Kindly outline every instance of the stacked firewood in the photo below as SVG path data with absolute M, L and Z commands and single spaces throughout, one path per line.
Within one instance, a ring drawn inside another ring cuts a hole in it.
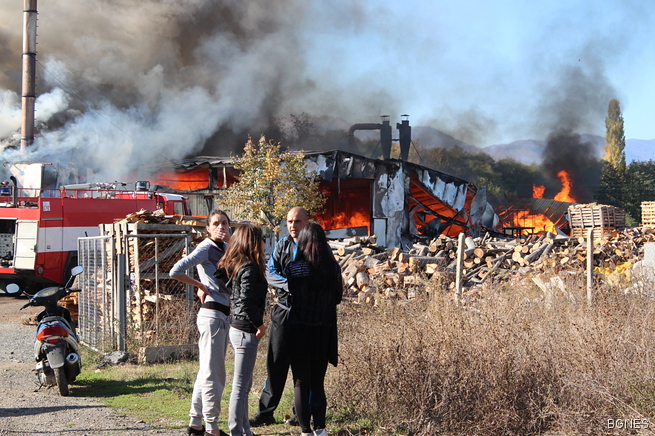
M 126 217 L 121 219 L 116 219 L 114 223 L 143 223 L 176 224 L 191 225 L 197 227 L 204 227 L 205 225 L 203 217 L 176 215 L 166 215 L 163 210 L 150 211 L 142 208 L 140 211 L 126 215 Z
M 79 314 L 78 310 L 78 306 L 79 302 L 78 293 L 72 293 L 59 300 L 59 304 L 63 307 L 69 310 L 72 320 L 76 323 L 78 322 Z
M 357 302 L 375 302 L 377 298 L 415 298 L 428 290 L 426 284 L 430 282 L 453 288 L 457 269 L 458 239 L 442 235 L 426 242 L 409 244 L 405 250 L 399 248 L 385 249 L 377 245 L 375 236 L 360 238 L 352 238 L 330 242 L 334 254 L 342 268 L 343 281 L 347 294 Z M 587 267 L 587 238 L 559 236 L 546 232 L 538 234 L 516 238 L 486 235 L 478 238 L 465 237 L 464 242 L 461 273 L 464 286 L 478 285 L 493 277 L 501 278 L 510 274 L 555 270 L 584 271 Z M 647 227 L 638 227 L 616 230 L 594 239 L 593 256 L 593 267 L 613 268 L 626 262 L 633 264 L 643 258 L 643 243 L 655 241 L 655 230 Z

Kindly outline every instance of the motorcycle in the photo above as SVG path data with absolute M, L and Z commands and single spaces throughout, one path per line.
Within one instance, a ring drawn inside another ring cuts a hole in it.
M 83 272 L 83 267 L 77 266 L 71 270 L 71 278 L 65 286 L 61 287 L 56 286 L 44 288 L 29 298 L 28 302 L 20 310 L 33 306 L 43 306 L 44 308 L 37 316 L 38 325 L 34 347 L 34 351 L 38 381 L 40 387 L 49 387 L 57 385 L 60 395 L 65 396 L 69 395 L 69 386 L 81 372 L 82 364 L 79 349 L 79 342 L 74 323 L 68 309 L 59 305 L 58 301 L 72 292 L 76 292 L 80 290 L 69 288 L 74 277 Z M 15 284 L 9 284 L 6 288 L 7 293 L 18 293 L 21 289 Z

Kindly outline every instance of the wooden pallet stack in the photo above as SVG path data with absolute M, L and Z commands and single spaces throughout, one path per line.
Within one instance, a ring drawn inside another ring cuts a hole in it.
M 193 241 L 199 240 L 206 223 L 196 217 L 168 216 L 143 210 L 113 223 L 100 225 L 100 234 L 112 236 L 117 254 L 125 254 L 128 260 L 128 274 L 132 280 L 128 306 L 132 316 L 131 326 L 147 335 L 142 329 L 150 328 L 156 324 L 155 314 L 157 310 L 169 305 L 171 301 L 185 300 L 186 285 L 170 278 L 168 274 L 173 265 L 186 254 L 187 239 L 183 237 L 166 237 L 166 235 L 189 235 Z
M 651 226 L 651 227 L 655 226 L 655 201 L 645 201 L 641 203 L 641 225 L 644 226 Z
M 571 235 L 575 237 L 586 237 L 590 228 L 595 238 L 600 238 L 604 235 L 611 234 L 621 229 L 625 228 L 625 210 L 616 207 L 605 205 L 599 205 L 594 202 L 589 204 L 578 204 L 569 206 L 568 211 L 571 230 Z

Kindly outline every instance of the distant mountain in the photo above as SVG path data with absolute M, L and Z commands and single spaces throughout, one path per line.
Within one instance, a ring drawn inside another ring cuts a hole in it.
M 488 154 L 496 160 L 508 159 L 513 159 L 521 163 L 528 165 L 541 162 L 542 158 L 542 154 L 545 147 L 545 141 L 535 140 L 520 140 L 505 144 L 497 144 L 482 148 L 482 151 Z
M 629 163 L 635 160 L 644 161 L 655 160 L 655 139 L 648 140 L 634 139 L 628 139 L 626 142 L 626 162 Z
M 463 141 L 459 140 L 432 127 L 418 126 L 412 128 L 412 141 L 420 147 L 427 148 L 444 148 L 449 149 L 458 146 L 466 151 L 476 153 L 480 151 L 480 148 L 469 144 Z
M 511 158 L 519 162 L 529 165 L 535 163 L 541 163 L 543 151 L 546 145 L 546 141 L 538 140 L 520 140 L 505 144 L 498 144 L 482 148 L 482 150 L 497 160 Z M 635 160 L 642 161 L 655 160 L 655 139 L 651 140 L 628 139 L 626 142 L 626 161 L 628 164 Z M 597 153 L 598 159 L 602 156 L 605 138 L 597 135 L 591 135 L 583 134 L 581 136 L 583 141 L 592 143 Z

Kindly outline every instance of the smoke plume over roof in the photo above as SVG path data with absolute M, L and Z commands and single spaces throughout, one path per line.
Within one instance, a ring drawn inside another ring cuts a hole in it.
M 247 134 L 258 135 L 270 128 L 274 119 L 295 112 L 310 95 L 320 101 L 324 90 L 304 76 L 304 62 L 295 32 L 306 8 L 304 1 L 288 0 L 266 3 L 205 0 L 151 1 L 66 0 L 39 3 L 37 71 L 37 137 L 27 156 L 19 156 L 16 151 L 4 151 L 5 159 L 70 162 L 119 177 L 134 169 L 146 174 L 166 162 L 197 154 L 228 155 L 247 141 Z M 4 106 L 0 116 L 0 136 L 5 146 L 19 141 L 21 54 L 22 10 L 16 1 L 0 5 L 1 16 L 9 18 L 0 32 L 1 47 L 0 100 Z
M 413 126 L 428 125 L 474 145 L 489 145 L 488 137 L 503 127 L 517 138 L 545 138 L 554 132 L 602 134 L 604 115 L 610 98 L 618 98 L 603 70 L 629 45 L 626 40 L 633 32 L 603 27 L 590 19 L 573 26 L 559 18 L 572 16 L 569 8 L 543 5 L 543 14 L 523 2 L 501 6 L 480 2 L 478 15 L 472 20 L 470 5 L 416 3 L 339 0 L 283 0 L 266 2 L 222 0 L 47 0 L 38 3 L 36 138 L 26 157 L 11 149 L 2 150 L 2 159 L 57 162 L 90 169 L 103 181 L 134 174 L 144 178 L 168 162 L 195 155 L 228 155 L 241 149 L 248 137 L 280 130 L 278 121 L 292 114 L 308 113 L 313 119 L 342 120 L 341 129 L 351 124 L 379 122 L 379 115 L 389 114 L 393 125 L 402 113 L 410 113 Z M 22 3 L 15 0 L 0 0 L 0 148 L 19 143 L 22 18 Z M 536 19 L 544 27 L 520 34 L 517 23 Z M 645 16 L 641 11 L 615 6 L 618 18 Z M 485 13 L 516 14 L 517 20 L 508 19 L 502 26 Z M 580 6 L 579 14 L 598 10 L 596 4 Z M 617 40 L 610 44 L 608 33 Z

